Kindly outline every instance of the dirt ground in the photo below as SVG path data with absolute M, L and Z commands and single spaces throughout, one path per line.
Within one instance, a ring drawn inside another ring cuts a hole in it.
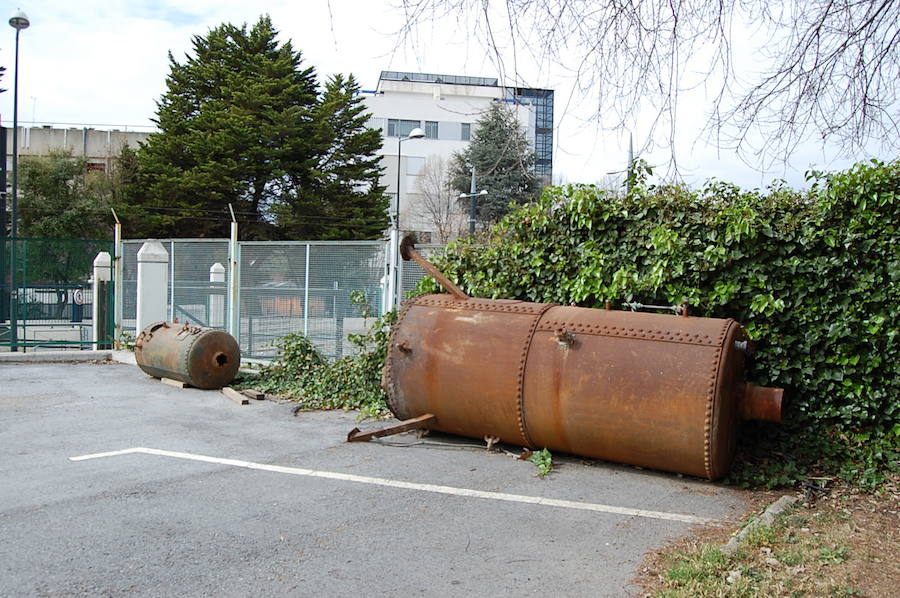
M 894 478 L 877 494 L 866 494 L 844 486 L 826 487 L 826 492 L 812 494 L 804 492 L 796 507 L 783 514 L 772 528 L 751 534 L 734 557 L 725 556 L 717 551 L 738 529 L 708 527 L 696 529 L 694 534 L 648 556 L 634 581 L 643 589 L 641 596 L 866 596 L 875 598 L 899 596 L 900 579 L 900 478 Z M 753 494 L 751 516 L 757 514 L 784 492 L 757 492 Z

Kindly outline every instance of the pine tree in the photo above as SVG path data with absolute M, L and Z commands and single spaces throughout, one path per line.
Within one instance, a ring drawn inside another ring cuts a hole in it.
M 501 103 L 493 103 L 476 123 L 470 144 L 467 149 L 453 156 L 451 166 L 452 185 L 457 192 L 466 193 L 470 192 L 471 170 L 474 165 L 478 190 L 487 189 L 488 195 L 478 198 L 477 217 L 481 222 L 494 222 L 509 212 L 509 205 L 526 203 L 535 199 L 540 191 L 540 181 L 534 174 L 535 154 L 527 139 L 514 110 Z
M 380 132 L 366 128 L 367 119 L 355 79 L 338 75 L 329 80 L 320 92 L 313 67 L 303 68 L 301 54 L 293 49 L 290 41 L 279 46 L 270 18 L 264 16 L 251 29 L 224 24 L 193 40 L 193 54 L 181 64 L 171 56 L 167 90 L 158 104 L 159 133 L 152 135 L 138 152 L 139 175 L 128 196 L 132 209 L 123 212 L 143 214 L 128 228 L 144 236 L 224 236 L 228 234 L 228 204 L 232 204 L 241 222 L 242 238 L 268 239 L 377 238 L 387 226 L 387 200 L 379 183 L 381 171 L 375 152 L 381 147 Z
M 180 64 L 170 53 L 170 73 L 167 79 L 167 90 L 158 104 L 157 123 L 161 132 L 152 135 L 137 153 L 140 171 L 134 199 L 152 214 L 157 236 L 226 236 L 228 227 L 227 204 L 232 204 L 244 223 L 242 237 L 267 238 L 274 236 L 268 214 L 288 195 L 311 187 L 310 166 L 316 162 L 313 114 L 317 105 L 315 69 L 302 67 L 302 57 L 289 42 L 279 45 L 270 18 L 264 15 L 251 29 L 224 24 L 193 40 L 193 54 Z

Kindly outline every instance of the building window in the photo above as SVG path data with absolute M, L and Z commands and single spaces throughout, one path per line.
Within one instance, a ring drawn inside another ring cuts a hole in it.
M 413 129 L 421 126 L 421 121 L 415 120 L 393 119 L 388 119 L 387 137 L 405 137 L 409 135 Z
M 552 136 L 542 133 L 537 133 L 535 137 L 535 152 L 537 160 L 552 160 L 552 145 L 553 143 Z
M 536 127 L 541 128 L 546 128 L 551 129 L 553 126 L 552 117 L 553 119 L 553 98 L 549 97 L 536 99 Z
M 431 139 L 438 139 L 438 121 L 425 121 L 425 137 Z
M 471 137 L 471 123 L 461 123 L 461 141 L 469 141 Z

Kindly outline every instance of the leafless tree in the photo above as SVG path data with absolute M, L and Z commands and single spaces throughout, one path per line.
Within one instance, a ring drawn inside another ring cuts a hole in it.
M 465 214 L 460 205 L 457 192 L 452 189 L 450 175 L 447 161 L 441 156 L 434 155 L 427 159 L 418 179 L 418 189 L 422 196 L 420 212 L 424 220 L 434 227 L 436 237 L 435 241 L 439 243 L 445 243 L 462 233 L 465 222 Z
M 847 155 L 873 142 L 890 152 L 900 148 L 900 101 L 900 0 L 497 0 L 399 0 L 407 18 L 403 33 L 410 37 L 420 24 L 454 15 L 491 44 L 495 62 L 507 84 L 529 84 L 519 73 L 524 56 L 542 66 L 553 64 L 567 68 L 577 83 L 568 103 L 588 101 L 596 107 L 594 115 L 604 129 L 630 129 L 638 114 L 654 114 L 653 131 L 663 130 L 669 148 L 673 149 L 680 94 L 703 87 L 712 99 L 704 137 L 712 138 L 718 147 L 735 149 L 745 157 L 788 159 L 799 143 L 814 140 L 833 143 Z

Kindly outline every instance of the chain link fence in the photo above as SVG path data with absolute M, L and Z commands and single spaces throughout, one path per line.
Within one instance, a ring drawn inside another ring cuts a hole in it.
M 400 260 L 401 297 L 405 298 L 415 289 L 419 282 L 427 274 L 418 264 L 411 260 L 407 261 Z M 434 244 L 424 244 L 422 245 L 416 245 L 416 250 L 427 259 L 431 260 L 433 255 L 443 249 L 444 245 Z
M 381 311 L 385 265 L 385 244 L 381 242 L 241 242 L 240 247 L 240 342 L 244 356 L 269 358 L 274 355 L 273 341 L 293 332 L 304 332 L 324 354 L 336 359 L 352 350 L 347 335 L 363 333 Z
M 272 342 L 295 331 L 305 333 L 324 354 L 336 359 L 356 349 L 347 337 L 365 332 L 375 317 L 383 313 L 387 262 L 387 243 L 380 241 L 319 241 L 311 242 L 238 242 L 238 315 L 235 334 L 246 357 L 271 358 L 276 353 Z M 58 239 L 17 239 L 16 297 L 17 343 L 26 346 L 88 345 L 91 341 L 91 290 L 89 282 L 93 260 L 99 251 L 115 252 L 111 242 Z M 166 292 L 167 319 L 228 330 L 231 310 L 228 291 L 230 282 L 229 241 L 225 239 L 160 239 L 169 256 L 169 280 Z M 137 254 L 145 240 L 122 241 L 121 325 L 124 333 L 136 337 Z M 0 345 L 10 343 L 10 240 L 6 240 L 0 255 L 4 275 L 0 280 Z M 425 272 L 412 261 L 399 264 L 402 297 L 412 291 Z M 441 247 L 437 244 L 417 247 L 426 257 Z
M 169 271 L 167 294 L 167 309 L 168 319 L 191 323 L 208 327 L 225 329 L 228 319 L 226 293 L 228 278 L 229 241 L 221 239 L 167 239 L 159 241 L 169 254 Z M 123 331 L 135 336 L 136 315 L 137 255 L 145 240 L 128 240 L 122 242 L 122 274 L 123 278 L 122 319 Z M 222 281 L 216 282 L 211 281 L 211 270 L 217 263 L 223 268 Z
M 260 241 L 238 242 L 238 322 L 234 331 L 244 357 L 270 359 L 275 355 L 274 341 L 291 333 L 302 332 L 327 356 L 338 359 L 356 349 L 347 337 L 364 333 L 378 315 L 383 314 L 388 248 L 384 241 Z M 169 318 L 215 328 L 227 329 L 230 315 L 229 294 L 229 240 L 168 239 L 160 241 L 169 254 L 169 285 L 167 291 L 167 311 Z M 137 254 L 145 240 L 123 241 L 122 253 L 123 259 L 123 330 L 135 336 L 137 266 Z M 425 274 L 418 264 L 402 261 L 401 289 L 405 297 Z M 222 265 L 221 282 L 212 282 L 211 268 Z M 417 248 L 426 256 L 439 249 L 440 245 L 428 245 Z

